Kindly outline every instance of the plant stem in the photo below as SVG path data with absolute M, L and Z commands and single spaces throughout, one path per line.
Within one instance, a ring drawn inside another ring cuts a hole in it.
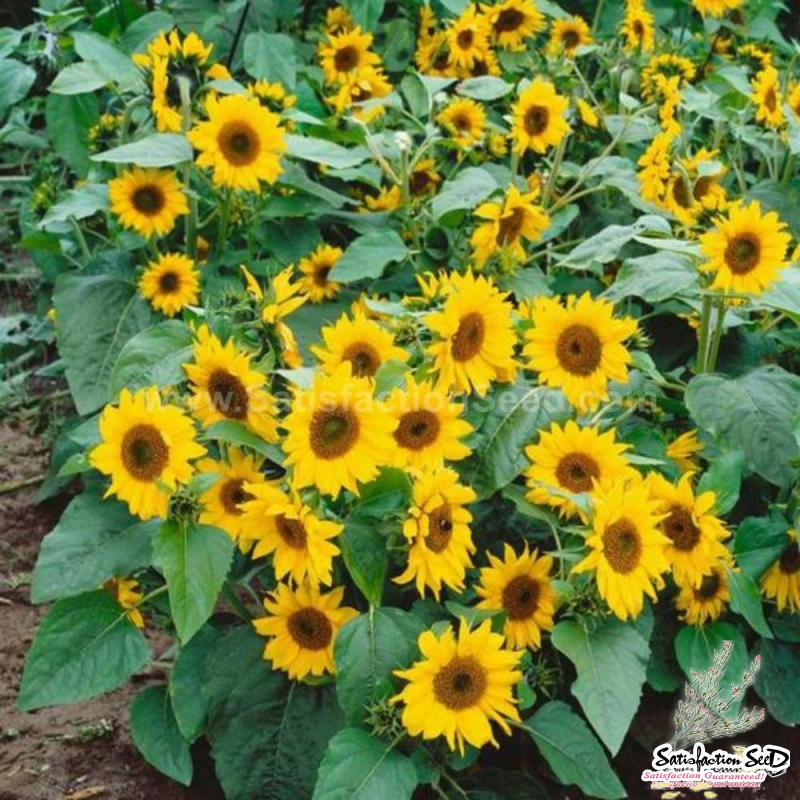
M 249 12 L 251 4 L 251 0 L 247 0 L 239 20 L 234 36 L 231 47 L 226 63 L 227 68 L 230 70 L 242 35 L 247 16 Z
M 713 372 L 715 368 L 722 336 L 723 332 L 723 327 L 726 310 L 725 303 L 725 298 L 721 296 L 715 305 L 716 317 L 711 339 L 709 356 L 707 360 L 706 367 L 706 372 Z
M 195 261 L 197 253 L 197 230 L 198 208 L 197 197 L 189 191 L 188 196 L 189 211 L 185 223 L 185 245 L 189 258 Z M 184 76 L 178 78 L 181 99 L 182 125 L 183 134 L 187 134 L 192 125 L 192 110 L 191 87 L 189 82 Z M 183 177 L 184 187 L 189 190 L 192 171 L 190 161 L 184 166 Z
M 89 248 L 83 233 L 78 222 L 74 216 L 69 216 L 69 222 L 72 227 L 82 253 L 87 262 L 92 259 L 92 254 Z
M 566 148 L 566 144 L 568 140 L 569 136 L 564 136 L 559 144 L 554 157 L 550 173 L 542 195 L 541 206 L 546 209 L 548 202 L 554 188 L 558 173 Z
M 713 299 L 711 295 L 704 295 L 702 303 L 701 319 L 700 328 L 698 334 L 698 348 L 696 370 L 697 374 L 705 373 L 706 368 L 708 349 L 709 323 Z
M 46 478 L 46 474 L 21 479 L 0 484 L 0 494 L 6 494 L 14 492 L 20 489 L 40 483 Z

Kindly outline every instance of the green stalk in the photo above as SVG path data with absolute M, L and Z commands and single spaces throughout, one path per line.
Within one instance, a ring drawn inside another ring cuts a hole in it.
M 704 373 L 706 370 L 708 347 L 709 325 L 713 298 L 710 294 L 703 296 L 700 328 L 698 334 L 698 347 L 696 371 L 699 374 Z
M 554 188 L 558 173 L 566 148 L 566 144 L 568 140 L 569 136 L 564 136 L 559 144 L 555 154 L 550 174 L 542 195 L 541 206 L 547 209 L 548 202 Z
M 722 295 L 715 304 L 716 314 L 715 324 L 713 330 L 710 345 L 710 351 L 706 366 L 706 372 L 713 372 L 715 369 L 721 340 L 723 333 L 724 318 L 726 313 L 725 299 Z
M 185 224 L 185 245 L 189 258 L 195 261 L 197 254 L 197 230 L 198 208 L 197 197 L 189 190 L 188 197 L 189 212 L 186 217 Z M 178 79 L 181 99 L 182 125 L 182 130 L 185 136 L 192 126 L 191 86 L 188 80 L 181 75 Z M 185 188 L 190 190 L 191 168 L 191 162 L 187 162 L 183 171 L 183 180 Z
M 89 248 L 82 230 L 78 222 L 74 216 L 69 216 L 69 222 L 72 227 L 82 253 L 87 262 L 92 259 L 92 254 Z

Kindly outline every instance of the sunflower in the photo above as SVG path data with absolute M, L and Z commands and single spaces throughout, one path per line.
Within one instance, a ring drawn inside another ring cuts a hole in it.
M 722 541 L 730 536 L 721 521 L 711 513 L 717 498 L 714 492 L 708 491 L 695 497 L 691 484 L 692 473 L 686 472 L 675 486 L 653 471 L 647 478 L 651 498 L 659 503 L 657 511 L 663 518 L 658 526 L 669 540 L 666 553 L 676 580 L 682 584 L 698 586 L 709 569 L 717 560 L 726 556 L 728 552 Z
M 196 160 L 197 166 L 212 168 L 213 185 L 259 192 L 261 180 L 273 185 L 283 171 L 279 161 L 286 150 L 284 132 L 280 125 L 280 117 L 264 108 L 258 100 L 241 95 L 228 95 L 219 100 L 213 93 L 207 100 L 206 107 L 208 121 L 199 123 L 187 135 L 193 146 L 200 152 Z
M 400 208 L 403 204 L 403 199 L 401 187 L 396 185 L 394 186 L 381 188 L 376 196 L 367 195 L 364 199 L 366 208 L 360 208 L 359 211 L 363 213 L 384 212 L 389 212 Z
M 325 244 L 320 244 L 311 255 L 299 261 L 298 268 L 304 277 L 300 281 L 302 290 L 308 297 L 311 303 L 316 303 L 335 298 L 341 288 L 340 284 L 329 280 L 329 274 L 343 254 L 343 249 Z
M 540 154 L 545 152 L 549 147 L 558 145 L 569 132 L 569 125 L 566 119 L 566 114 L 569 104 L 568 99 L 558 94 L 552 83 L 536 78 L 521 94 L 517 102 L 513 107 L 513 119 L 512 134 L 514 151 L 522 155 L 529 149 Z
M 665 85 L 662 79 L 668 79 L 672 77 L 678 77 L 677 88 L 680 89 L 694 79 L 696 71 L 693 63 L 685 57 L 669 53 L 662 53 L 651 57 L 648 63 L 641 72 L 641 88 L 643 98 L 649 102 L 654 102 Z
M 377 103 L 372 103 L 367 107 L 363 107 L 364 103 L 386 97 L 392 91 L 392 86 L 383 71 L 377 68 L 367 67 L 359 72 L 357 76 L 342 86 L 330 101 L 338 115 L 352 109 L 353 117 L 367 124 L 383 114 L 385 110 L 384 105 Z
M 418 198 L 433 193 L 442 179 L 435 169 L 435 160 L 432 158 L 420 159 L 412 168 L 409 175 L 409 189 L 410 195 L 414 198 Z
M 580 17 L 574 16 L 568 19 L 555 19 L 552 23 L 549 40 L 546 47 L 546 52 L 548 56 L 556 57 L 562 54 L 568 57 L 573 57 L 579 47 L 592 44 L 591 30 L 586 22 Z
M 166 235 L 174 228 L 177 216 L 188 213 L 188 203 L 182 188 L 174 172 L 168 170 L 148 169 L 134 167 L 117 178 L 110 180 L 108 186 L 111 212 L 117 215 L 122 226 L 136 231 L 145 237 Z
M 598 128 L 600 122 L 598 114 L 592 106 L 582 98 L 578 97 L 575 101 L 579 117 L 582 123 L 591 128 Z
M 151 304 L 156 311 L 161 311 L 166 317 L 173 317 L 186 306 L 197 304 L 200 294 L 199 275 L 192 260 L 186 256 L 178 253 L 161 254 L 157 261 L 151 262 L 141 276 L 138 284 L 140 292 Z
M 404 536 L 411 543 L 407 569 L 393 581 L 400 584 L 414 580 L 420 596 L 424 597 L 426 586 L 439 600 L 442 584 L 459 591 L 463 589 L 466 569 L 472 566 L 470 554 L 475 552 L 469 525 L 473 516 L 464 506 L 476 499 L 475 491 L 458 483 L 458 473 L 448 468 L 443 468 L 418 477 L 414 484 L 412 503 L 403 527 Z
M 683 618 L 686 623 L 697 626 L 701 626 L 720 617 L 731 598 L 728 573 L 730 561 L 730 556 L 724 561 L 719 561 L 711 567 L 698 585 L 678 583 L 679 591 L 675 599 L 676 608 L 683 613 Z
M 342 524 L 320 519 L 295 493 L 290 497 L 274 486 L 261 482 L 257 484 L 245 484 L 245 489 L 251 496 L 242 506 L 243 540 L 248 547 L 254 543 L 252 558 L 259 558 L 272 554 L 276 579 L 283 580 L 287 575 L 298 584 L 307 579 L 312 583 L 330 585 L 332 578 L 332 561 L 340 552 L 339 548 L 329 541 L 339 535 L 343 529 Z
M 715 174 L 702 174 L 703 166 L 711 163 L 718 154 L 718 150 L 712 151 L 702 148 L 691 158 L 678 160 L 679 169 L 673 173 L 664 198 L 665 207 L 683 224 L 690 225 L 694 223 L 704 210 L 723 210 L 727 204 L 727 193 L 720 183 L 726 172 L 726 168 L 722 165 Z
M 523 51 L 525 47 L 525 39 L 533 37 L 545 28 L 545 20 L 543 15 L 536 7 L 533 0 L 505 0 L 485 9 L 486 19 L 489 26 L 493 42 L 502 49 L 513 51 Z
M 753 201 L 749 205 L 737 204 L 730 207 L 727 218 L 719 218 L 714 229 L 700 236 L 701 251 L 707 260 L 700 268 L 715 273 L 710 288 L 750 295 L 759 295 L 776 280 L 779 272 L 789 265 L 785 258 L 791 236 L 785 232 L 786 226 L 774 211 L 762 214 L 759 202 Z
M 480 143 L 484 136 L 486 124 L 486 114 L 481 104 L 470 98 L 460 98 L 453 101 L 437 115 L 436 121 L 443 126 L 457 145 L 463 148 L 470 148 Z
M 476 60 L 484 59 L 489 46 L 489 28 L 485 15 L 481 13 L 478 6 L 471 3 L 459 17 L 450 24 L 446 32 L 446 39 L 449 50 L 449 62 L 457 70 L 473 70 Z
M 326 11 L 325 22 L 325 29 L 330 34 L 335 34 L 348 31 L 352 28 L 354 24 L 350 13 L 348 9 L 342 6 L 336 6 Z
M 503 632 L 508 645 L 514 649 L 537 648 L 541 647 L 541 631 L 552 631 L 555 593 L 549 581 L 553 560 L 550 556 L 540 556 L 537 551 L 529 552 L 527 542 L 521 555 L 517 556 L 511 546 L 505 543 L 503 559 L 487 554 L 491 566 L 480 570 L 480 582 L 475 591 L 482 599 L 477 605 L 477 609 L 502 610 L 507 614 Z
M 682 472 L 697 471 L 697 464 L 694 457 L 703 451 L 704 446 L 697 437 L 697 430 L 695 429 L 684 433 L 679 436 L 673 441 L 667 445 L 666 452 L 667 457 L 673 460 L 680 468 Z
M 290 412 L 283 423 L 287 433 L 283 446 L 287 454 L 286 465 L 293 466 L 293 485 L 297 488 L 314 485 L 321 493 L 337 497 L 342 487 L 358 494 L 358 482 L 367 483 L 377 475 L 379 466 L 387 465 L 392 461 L 395 446 L 392 434 L 397 424 L 396 420 L 387 414 L 373 397 L 370 379 L 352 376 L 350 362 L 344 362 L 330 375 L 317 375 L 310 388 L 296 391 Z
M 635 618 L 642 612 L 645 594 L 655 601 L 656 591 L 664 586 L 661 575 L 670 568 L 665 552 L 668 540 L 658 529 L 657 503 L 650 498 L 648 487 L 642 482 L 626 485 L 620 482 L 596 497 L 592 523 L 593 531 L 586 540 L 591 550 L 589 555 L 571 569 L 574 574 L 596 569 L 596 579 L 599 592 L 613 613 L 620 619 Z
M 773 65 L 773 56 L 771 52 L 764 47 L 751 43 L 746 43 L 737 48 L 736 52 L 740 59 L 749 70 L 754 71 L 762 70 Z
M 438 30 L 433 36 L 426 40 L 419 39 L 415 53 L 414 60 L 419 72 L 424 75 L 442 77 L 456 77 L 456 71 L 450 64 L 447 42 L 447 32 Z
M 643 199 L 655 203 L 659 203 L 665 194 L 671 171 L 671 151 L 675 138 L 675 133 L 663 131 L 655 136 L 637 162 L 642 169 L 636 174 L 641 186 L 641 192 Z
M 356 77 L 366 68 L 380 66 L 380 57 L 369 50 L 373 42 L 373 36 L 368 33 L 362 33 L 360 26 L 356 26 L 352 29 L 338 34 L 328 34 L 326 43 L 319 45 L 319 56 L 324 75 L 325 81 L 330 84 L 346 84 Z
M 511 185 L 505 198 L 500 202 L 491 201 L 482 204 L 474 212 L 475 216 L 489 221 L 478 227 L 472 235 L 473 261 L 477 267 L 481 267 L 499 250 L 507 253 L 517 262 L 524 262 L 526 255 L 522 240 L 533 242 L 538 240 L 549 225 L 550 220 L 546 212 L 534 202 L 537 197 L 538 192 L 521 193 L 516 186 Z
M 800 83 L 795 83 L 788 92 L 787 99 L 788 104 L 795 116 L 800 119 Z
M 321 331 L 324 347 L 312 346 L 311 351 L 321 362 L 322 370 L 328 374 L 333 374 L 342 363 L 349 362 L 354 377 L 374 377 L 379 368 L 389 360 L 404 362 L 408 359 L 408 353 L 403 349 L 395 346 L 393 336 L 375 321 L 365 317 L 363 313 L 355 312 L 352 319 L 343 314 L 333 325 L 324 327 Z
M 113 578 L 104 583 L 102 588 L 111 593 L 121 607 L 127 610 L 126 618 L 137 628 L 143 629 L 145 624 L 143 616 L 138 607 L 143 598 L 143 592 L 137 581 L 120 578 Z
M 583 514 L 578 506 L 566 496 L 557 492 L 574 494 L 593 493 L 597 488 L 623 482 L 638 475 L 623 455 L 629 446 L 616 442 L 614 429 L 601 433 L 593 427 L 580 428 L 575 421 L 569 419 L 563 428 L 554 422 L 549 431 L 541 431 L 538 443 L 525 448 L 525 455 L 532 463 L 525 473 L 529 489 L 526 496 L 532 503 L 549 505 L 558 509 L 561 516 L 566 517 Z
M 244 424 L 266 441 L 275 441 L 277 437 L 274 417 L 275 401 L 265 388 L 265 376 L 250 367 L 250 357 L 237 349 L 232 340 L 224 344 L 211 333 L 207 326 L 203 325 L 197 331 L 194 349 L 194 362 L 182 365 L 190 381 L 190 386 L 193 396 L 190 402 L 194 414 L 205 427 L 224 420 L 233 420 Z
M 411 467 L 430 470 L 443 466 L 445 460 L 460 460 L 470 455 L 471 449 L 459 441 L 473 431 L 472 426 L 460 417 L 464 406 L 450 400 L 448 395 L 435 390 L 430 382 L 424 381 L 417 383 L 412 375 L 407 375 L 405 388 L 395 387 L 386 403 L 387 412 L 398 420 L 398 424 L 393 435 L 397 446 L 395 467 L 402 468 Z
M 227 461 L 217 461 L 213 459 L 204 459 L 197 464 L 198 473 L 216 478 L 215 483 L 200 496 L 200 503 L 203 507 L 199 517 L 201 523 L 215 526 L 223 530 L 235 541 L 240 541 L 243 529 L 243 513 L 242 504 L 253 498 L 252 494 L 245 489 L 245 484 L 258 484 L 265 481 L 260 471 L 262 459 L 247 454 L 234 446 L 227 450 Z
M 771 128 L 779 128 L 785 125 L 786 120 L 783 111 L 780 90 L 780 83 L 778 71 L 774 67 L 769 66 L 758 73 L 751 82 L 752 93 L 749 99 L 757 106 L 756 113 L 756 120 Z
M 392 704 L 403 703 L 402 724 L 411 735 L 431 740 L 444 735 L 451 750 L 458 748 L 463 756 L 465 744 L 479 748 L 488 743 L 498 746 L 490 722 L 495 721 L 508 736 L 512 733 L 507 720 L 520 721 L 512 688 L 523 676 L 518 669 L 521 653 L 504 649 L 502 636 L 491 631 L 491 621 L 487 620 L 471 632 L 466 622 L 461 619 L 457 638 L 450 627 L 437 636 L 432 630 L 421 633 L 418 642 L 422 658 L 407 670 L 398 670 L 394 674 L 409 682 L 400 693 L 391 699 Z
M 356 609 L 340 606 L 345 592 L 342 586 L 323 595 L 316 585 L 305 583 L 294 590 L 281 583 L 265 599 L 263 604 L 269 616 L 252 621 L 257 634 L 270 638 L 263 653 L 264 659 L 271 661 L 273 669 L 285 670 L 291 679 L 302 680 L 309 675 L 316 676 L 336 672 L 333 651 L 335 638 L 343 625 L 358 615 Z
M 499 292 L 491 280 L 482 276 L 475 277 L 472 273 L 461 275 L 454 273 L 449 280 L 451 285 L 442 310 L 425 316 L 424 323 L 441 338 L 428 346 L 428 353 L 434 358 L 439 377 L 439 386 L 461 392 L 475 391 L 479 396 L 484 396 L 493 380 L 508 381 L 515 372 L 514 347 L 516 340 L 511 316 L 512 308 L 506 299 L 507 295 Z
M 789 542 L 778 560 L 766 571 L 761 580 L 761 591 L 767 599 L 775 599 L 779 613 L 787 608 L 793 613 L 800 610 L 800 545 L 798 545 L 798 535 L 796 530 L 789 530 L 788 534 Z
M 533 326 L 527 333 L 527 343 L 522 351 L 529 359 L 530 367 L 538 372 L 540 382 L 562 390 L 570 403 L 580 410 L 594 410 L 600 402 L 608 399 L 608 381 L 613 380 L 623 384 L 628 380 L 627 368 L 632 358 L 622 342 L 637 332 L 637 322 L 631 318 L 618 319 L 613 316 L 613 306 L 605 300 L 593 298 L 586 293 L 579 298 L 571 295 L 566 298 L 566 305 L 562 306 L 558 298 L 536 298 L 531 315 Z
M 91 465 L 111 478 L 111 485 L 104 496 L 114 495 L 127 503 L 131 513 L 145 520 L 155 517 L 166 518 L 170 495 L 179 483 L 186 483 L 194 471 L 189 462 L 205 454 L 205 448 L 195 442 L 195 431 L 191 420 L 176 406 L 162 404 L 157 387 L 137 390 L 133 395 L 127 388 L 122 390 L 117 407 L 107 405 L 101 414 L 99 424 L 101 443 L 91 451 L 89 458 Z
M 624 18 L 619 32 L 625 40 L 624 49 L 626 53 L 649 52 L 653 50 L 655 42 L 655 31 L 654 16 L 646 10 L 642 0 L 626 0 Z
M 709 16 L 717 18 L 721 17 L 728 11 L 738 9 L 744 4 L 745 0 L 692 0 L 692 4 L 697 11 L 704 17 Z

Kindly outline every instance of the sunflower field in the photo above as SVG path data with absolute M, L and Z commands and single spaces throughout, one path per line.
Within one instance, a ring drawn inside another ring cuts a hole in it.
M 0 30 L 0 137 L 21 151 L 31 147 L 24 106 L 38 96 L 34 134 L 47 142 L 30 164 L 31 190 L 20 207 L 18 245 L 38 266 L 49 334 L 74 408 L 53 451 L 50 481 L 73 497 L 39 553 L 31 584 L 32 601 L 51 604 L 28 651 L 17 704 L 24 710 L 80 702 L 115 689 L 157 661 L 167 678 L 140 689 L 130 708 L 130 732 L 142 758 L 179 783 L 192 784 L 194 744 L 205 739 L 226 798 L 304 799 L 639 797 L 647 785 L 620 775 L 621 755 L 633 737 L 650 749 L 673 734 L 647 728 L 653 702 L 673 710 L 690 671 L 707 669 L 727 641 L 733 682 L 760 656 L 752 697 L 781 726 L 800 723 L 800 376 L 800 80 L 791 19 L 777 0 L 341 0 L 42 0 L 28 28 Z

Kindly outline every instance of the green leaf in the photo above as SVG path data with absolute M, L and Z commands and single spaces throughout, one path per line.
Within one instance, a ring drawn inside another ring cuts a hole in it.
M 0 118 L 2 118 L 7 110 L 24 99 L 36 80 L 37 73 L 33 68 L 14 59 L 2 58 L 0 62 L 0 73 L 3 77 L 0 87 Z
M 406 508 L 411 499 L 412 489 L 410 478 L 403 470 L 391 468 L 382 468 L 378 478 L 367 484 L 360 484 L 359 489 L 359 502 L 354 511 L 357 516 L 362 519 L 367 516 L 380 518 L 391 512 L 401 508 Z
M 800 459 L 800 449 L 793 430 L 799 415 L 797 399 L 800 394 L 800 378 L 776 366 L 764 366 L 738 378 L 729 378 L 719 375 L 698 375 L 689 382 L 685 397 L 685 402 L 698 427 L 710 433 L 720 446 L 728 450 L 739 450 L 744 453 L 750 468 L 772 484 L 786 488 L 796 479 L 796 470 L 790 463 Z
M 755 631 L 765 638 L 773 638 L 773 635 L 765 620 L 760 592 L 752 578 L 744 572 L 732 570 L 726 566 L 731 596 L 731 609 L 735 612 L 741 614 Z
M 374 30 L 383 12 L 385 4 L 385 0 L 343 0 L 342 5 L 349 10 L 354 22 L 366 31 Z
M 111 43 L 107 38 L 91 32 L 77 31 L 72 35 L 76 52 L 85 62 L 89 62 L 94 69 L 100 68 L 104 72 L 112 76 L 114 80 L 124 90 L 144 90 L 144 83 L 141 72 L 131 59 Z
M 31 589 L 32 602 L 39 603 L 94 590 L 111 578 L 128 576 L 135 570 L 149 564 L 152 550 L 151 541 L 158 523 L 144 523 L 131 516 L 124 504 L 86 492 L 75 498 L 64 513 L 55 529 L 44 538 L 34 571 Z
M 755 676 L 755 690 L 765 703 L 769 714 L 782 725 L 793 726 L 800 724 L 800 682 L 797 677 L 800 673 L 800 648 L 790 646 L 782 643 L 759 640 L 754 652 L 761 655 L 760 669 Z
M 77 189 L 67 192 L 62 200 L 50 207 L 42 219 L 39 227 L 46 229 L 59 223 L 65 223 L 71 216 L 78 220 L 91 216 L 99 211 L 108 209 L 108 190 L 106 184 L 86 184 Z
M 191 524 L 182 524 L 172 521 L 166 521 L 153 539 L 153 563 L 163 574 L 167 582 L 172 618 L 182 644 L 188 642 L 213 612 L 216 601 L 230 565 L 233 552 L 233 541 L 226 533 L 212 526 Z
M 141 297 L 135 284 L 110 275 L 63 275 L 57 281 L 54 296 L 54 304 L 57 314 L 57 327 L 59 351 L 66 364 L 65 374 L 78 413 L 85 416 L 98 409 L 110 400 L 111 375 L 118 356 L 126 342 L 150 324 L 153 314 L 147 302 Z
M 533 716 L 524 722 L 539 750 L 550 766 L 560 782 L 565 785 L 575 784 L 587 795 L 608 800 L 626 797 L 625 789 L 614 773 L 602 747 L 583 720 L 571 710 L 567 704 L 559 701 L 551 701 L 542 706 Z
M 375 800 L 380 797 L 395 800 L 410 800 L 418 784 L 416 769 L 412 761 L 394 749 L 394 745 L 375 738 L 365 731 L 347 727 L 335 735 L 328 745 L 322 762 L 312 800 Z
M 785 520 L 759 517 L 750 517 L 745 519 L 738 525 L 734 537 L 733 550 L 737 565 L 755 581 L 759 580 L 767 569 L 780 558 L 788 543 L 787 533 L 789 526 Z
M 65 95 L 74 95 L 94 92 L 113 82 L 113 77 L 99 64 L 92 62 L 80 62 L 67 66 L 58 74 L 49 87 L 50 93 Z
M 89 128 L 97 121 L 99 114 L 99 103 L 95 94 L 61 95 L 52 94 L 47 97 L 45 104 L 45 117 L 48 135 L 57 154 L 61 156 L 78 176 L 85 177 L 88 173 L 90 165 L 87 138 Z
M 404 260 L 409 252 L 400 235 L 392 230 L 372 231 L 361 236 L 350 244 L 329 273 L 330 280 L 345 284 L 369 278 L 374 279 L 381 277 L 386 266 L 390 263 Z
M 185 378 L 182 365 L 191 360 L 193 343 L 192 333 L 188 325 L 178 320 L 169 320 L 149 327 L 132 337 L 122 349 L 116 361 L 110 380 L 110 390 L 112 397 L 116 397 L 124 387 L 132 391 L 149 386 L 167 387 L 181 383 Z
M 182 736 L 173 712 L 166 684 L 145 687 L 138 693 L 131 704 L 130 715 L 131 736 L 135 745 L 146 761 L 162 773 L 184 785 L 189 786 L 192 779 L 193 767 L 188 743 Z
M 419 617 L 396 608 L 374 608 L 347 623 L 339 632 L 335 640 L 334 655 L 337 668 L 336 689 L 339 702 L 349 725 L 362 725 L 367 713 L 366 709 L 371 703 L 384 699 L 396 685 L 393 670 L 408 668 L 418 652 L 417 639 L 426 626 Z
M 467 167 L 459 172 L 455 177 L 444 182 L 440 190 L 430 203 L 434 219 L 438 220 L 451 211 L 469 209 L 474 208 L 498 189 L 498 184 L 494 177 L 484 169 L 477 167 Z
M 679 254 L 663 251 L 648 255 L 625 260 L 615 279 L 614 284 L 601 295 L 613 303 L 629 296 L 640 297 L 650 303 L 657 303 L 684 293 L 689 289 L 699 289 L 699 274 L 689 257 Z
M 482 101 L 490 101 L 503 97 L 512 91 L 514 87 L 510 84 L 500 78 L 487 75 L 465 79 L 456 85 L 456 92 L 460 95 Z
M 707 491 L 713 491 L 716 496 L 714 508 L 714 513 L 721 515 L 725 514 L 732 510 L 739 498 L 742 475 L 745 466 L 746 458 L 742 452 L 735 450 L 721 455 L 715 458 L 707 472 L 703 474 L 698 483 L 696 493 L 700 494 Z
M 364 147 L 359 146 L 347 148 L 332 142 L 314 138 L 288 134 L 286 140 L 288 154 L 296 158 L 337 168 L 345 168 L 357 166 L 367 160 L 370 156 L 369 151 Z
M 380 606 L 388 565 L 388 554 L 385 541 L 377 529 L 376 522 L 362 522 L 355 519 L 348 519 L 342 532 L 337 540 L 348 572 L 358 588 L 372 605 Z
M 125 164 L 135 164 L 141 167 L 166 167 L 193 161 L 193 152 L 192 147 L 184 135 L 172 133 L 154 133 L 140 140 L 119 146 L 98 154 L 91 156 L 91 160 L 98 162 L 105 162 Z
M 247 447 L 264 456 L 274 463 L 283 464 L 284 455 L 278 446 L 263 441 L 260 437 L 253 433 L 243 424 L 234 420 L 223 420 L 212 425 L 207 429 L 206 434 L 208 438 L 221 441 L 241 447 Z
M 127 614 L 106 591 L 94 591 L 59 601 L 52 608 L 41 624 L 26 658 L 18 705 L 25 711 L 41 707 L 82 701 L 116 688 L 121 685 L 148 660 L 149 650 L 143 635 L 127 618 Z
M 271 800 L 295 800 L 311 797 L 322 757 L 328 742 L 342 726 L 343 720 L 332 685 L 312 686 L 289 680 L 283 672 L 274 670 L 262 658 L 265 641 L 248 625 L 236 629 L 221 639 L 208 656 L 204 692 L 209 699 L 209 722 L 206 733 L 216 765 L 216 772 L 226 796 L 232 800 L 267 798 Z
M 207 656 L 217 642 L 223 635 L 221 631 L 207 623 L 179 651 L 169 678 L 169 691 L 172 702 L 172 707 L 180 732 L 187 741 L 193 741 L 204 732 L 207 718 L 207 699 L 202 692 Z
M 639 705 L 650 653 L 648 641 L 633 624 L 626 624 L 614 619 L 609 619 L 590 632 L 574 621 L 568 620 L 558 623 L 552 633 L 552 645 L 571 660 L 577 670 L 577 678 L 570 689 L 578 700 L 590 723 L 613 755 L 617 753 Z
M 686 626 L 675 637 L 675 650 L 679 665 L 690 681 L 692 671 L 705 672 L 713 665 L 714 650 L 721 650 L 724 641 L 729 640 L 733 642 L 732 652 L 727 665 L 727 674 L 730 681 L 739 679 L 748 666 L 749 662 L 745 640 L 739 629 L 730 623 L 720 622 L 713 622 L 700 627 Z
M 591 269 L 593 264 L 605 264 L 617 258 L 622 248 L 637 236 L 648 233 L 671 234 L 669 222 L 662 217 L 648 215 L 639 218 L 636 222 L 630 225 L 609 225 L 598 233 L 584 240 L 559 262 L 563 266 L 575 269 Z
M 473 455 L 457 465 L 463 480 L 475 490 L 480 500 L 486 498 L 511 482 L 528 466 L 529 462 L 524 453 L 524 447 L 533 441 L 538 431 L 549 428 L 551 423 L 565 418 L 570 411 L 560 392 L 538 386 L 533 388 L 521 380 L 514 386 L 500 384 L 484 399 L 490 410 L 480 429 L 480 441 L 473 451 Z
M 287 90 L 293 91 L 296 84 L 296 58 L 295 47 L 293 39 L 283 34 L 269 33 L 262 31 L 248 33 L 244 40 L 243 51 L 243 62 L 245 70 L 254 79 L 281 83 Z

